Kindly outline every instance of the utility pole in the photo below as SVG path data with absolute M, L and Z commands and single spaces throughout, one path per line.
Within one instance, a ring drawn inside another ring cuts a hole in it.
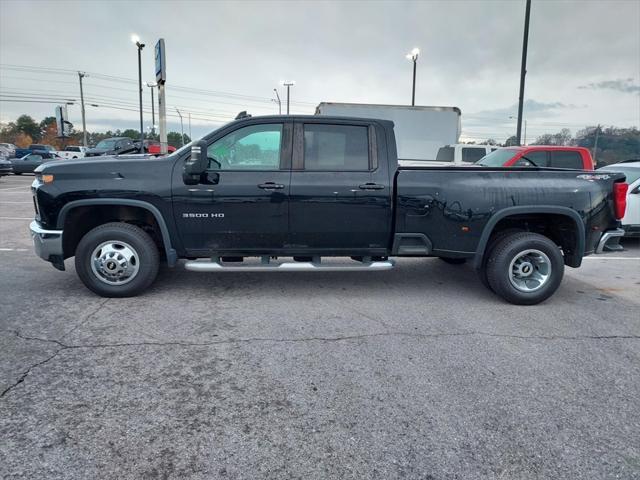
M 184 135 L 183 122 L 183 118 L 181 112 L 177 109 L 179 108 L 175 108 L 180 118 L 181 124 L 181 146 L 185 145 L 184 144 Z
M 145 82 L 145 85 L 150 88 L 151 94 L 152 117 L 152 129 L 151 127 L 152 136 L 155 137 L 155 111 L 154 92 L 154 88 L 159 85 L 153 83 Z
M 191 114 L 189 111 L 189 117 L 188 115 L 189 123 L 189 131 L 190 141 L 194 140 L 193 139 L 191 129 Z
M 281 100 L 279 96 L 279 94 L 276 88 L 274 88 L 273 91 L 274 91 L 276 96 L 279 109 L 279 115 L 282 115 L 281 104 Z
M 516 135 L 517 139 L 517 145 L 521 145 L 521 132 L 522 126 L 523 106 L 525 82 L 526 70 L 526 64 L 528 43 L 529 25 L 531 4 L 531 0 L 526 0 L 525 22 L 524 29 L 523 43 L 521 67 L 520 83 L 519 102 L 518 110 L 517 133 Z
M 88 148 L 88 141 L 86 128 L 85 109 L 83 93 L 83 78 L 87 75 L 83 72 L 78 71 L 79 81 L 80 86 L 81 106 L 81 110 L 83 130 L 83 146 Z
M 281 84 L 287 88 L 287 93 L 286 110 L 288 116 L 290 112 L 290 87 L 295 85 L 295 81 L 283 81 Z
M 416 80 L 416 76 L 417 60 L 420 52 L 419 48 L 413 48 L 411 52 L 405 57 L 413 62 L 413 72 L 412 95 L 412 101 L 411 105 L 415 107 L 415 94 Z
M 597 149 L 599 136 L 600 128 L 600 124 L 598 124 L 596 128 L 596 130 L 595 135 L 596 133 L 594 144 L 593 153 L 592 158 L 593 156 L 594 169 L 597 162 Z

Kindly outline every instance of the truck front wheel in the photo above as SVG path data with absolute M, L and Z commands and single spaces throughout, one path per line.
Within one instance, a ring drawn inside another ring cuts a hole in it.
M 98 226 L 84 235 L 77 246 L 75 254 L 75 267 L 78 275 L 87 288 L 104 297 L 128 297 L 137 295 L 150 286 L 156 278 L 159 267 L 159 255 L 157 247 L 151 237 L 139 227 L 124 223 L 114 222 Z
M 530 305 L 539 303 L 550 297 L 558 288 L 563 277 L 564 269 L 564 260 L 559 247 L 547 237 L 536 233 L 522 232 L 507 236 L 497 243 L 490 253 L 486 266 L 486 273 L 488 282 L 495 293 L 511 303 L 521 305 Z

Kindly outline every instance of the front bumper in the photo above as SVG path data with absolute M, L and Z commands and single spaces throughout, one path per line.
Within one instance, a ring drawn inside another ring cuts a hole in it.
M 34 220 L 30 225 L 30 230 L 36 254 L 43 259 L 52 263 L 54 267 L 60 270 L 64 270 L 64 261 L 62 239 L 63 230 L 45 230 Z
M 625 231 L 621 228 L 605 231 L 602 235 L 595 252 L 597 254 L 603 253 L 604 248 L 607 243 L 613 239 L 616 239 L 615 242 L 619 241 L 619 238 L 625 236 Z

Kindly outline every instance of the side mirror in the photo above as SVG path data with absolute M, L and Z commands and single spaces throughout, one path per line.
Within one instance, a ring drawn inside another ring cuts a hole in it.
M 121 147 L 118 145 L 117 144 L 114 148 L 115 151 L 120 150 Z
M 191 157 L 185 161 L 183 172 L 183 179 L 186 184 L 198 184 L 200 177 L 206 170 L 208 166 L 207 149 L 208 146 L 206 141 L 201 140 L 192 144 L 191 149 Z

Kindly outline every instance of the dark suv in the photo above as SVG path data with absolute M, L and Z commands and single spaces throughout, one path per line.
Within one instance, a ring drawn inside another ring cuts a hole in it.
M 100 156 L 124 154 L 125 153 L 136 153 L 137 148 L 132 140 L 126 137 L 116 137 L 102 140 L 94 147 L 87 150 L 86 157 Z

